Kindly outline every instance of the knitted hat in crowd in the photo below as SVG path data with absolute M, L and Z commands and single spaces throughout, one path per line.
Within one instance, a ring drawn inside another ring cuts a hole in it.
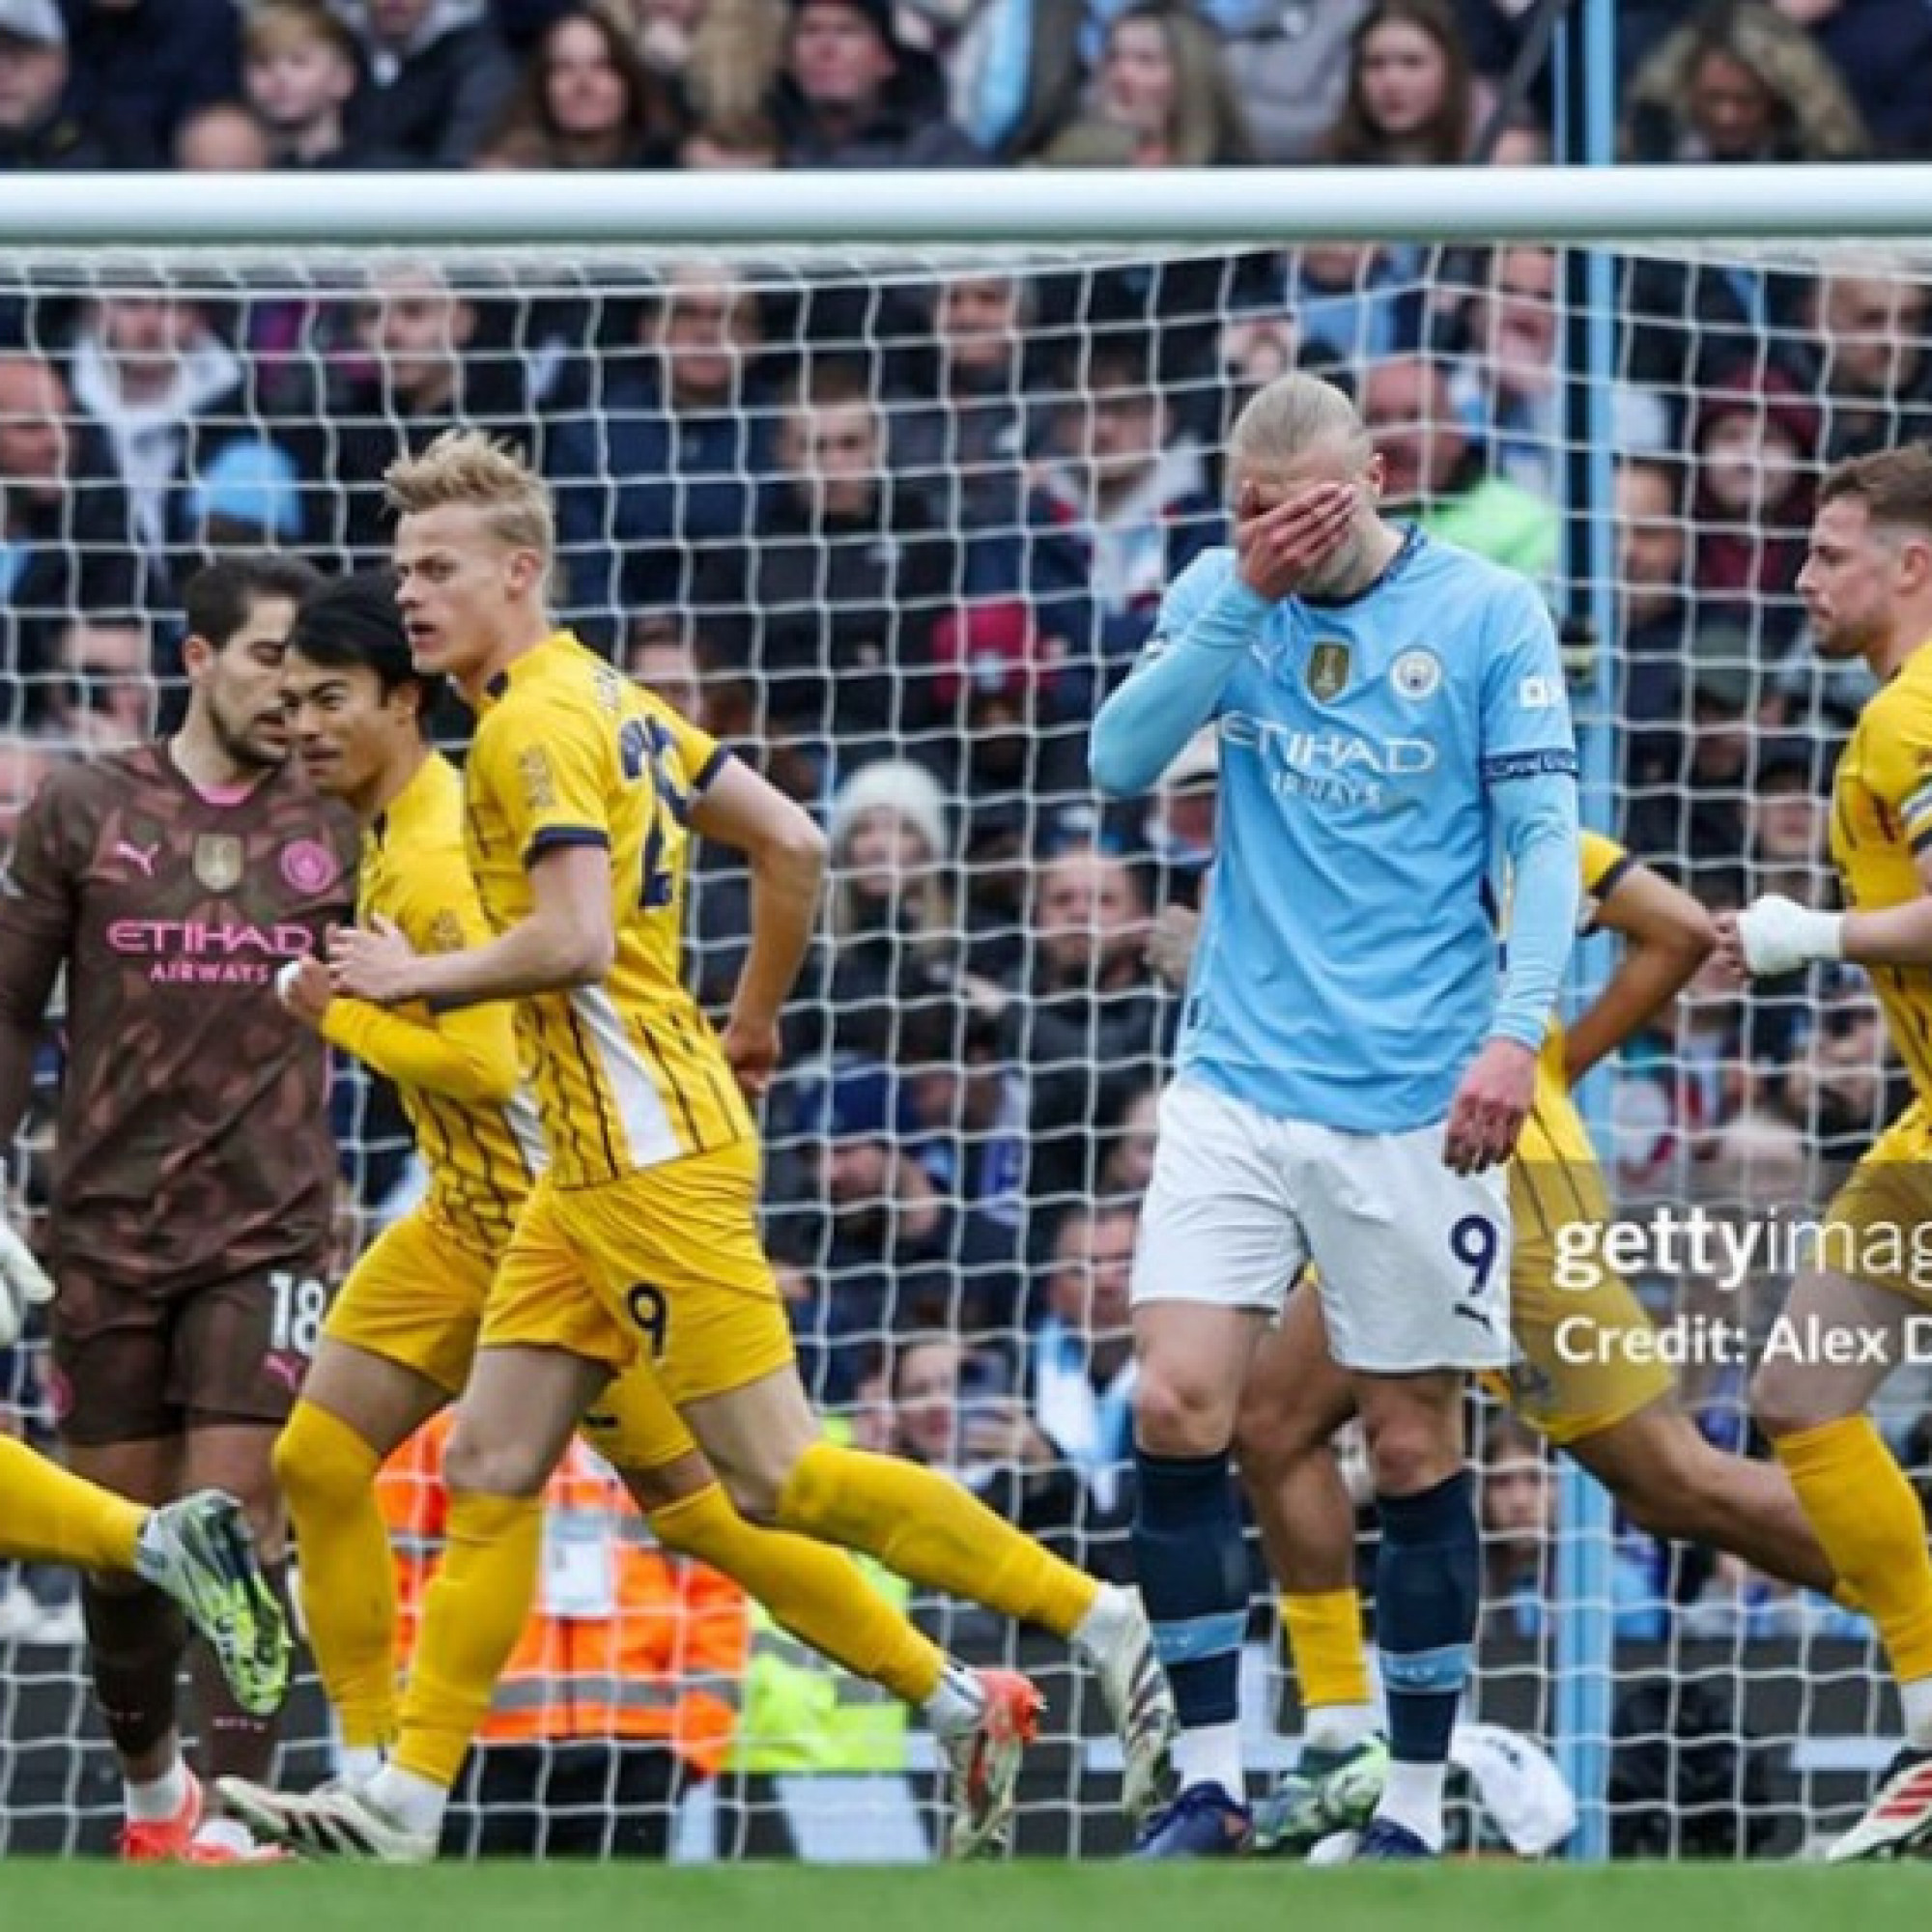
M 918 832 L 935 859 L 947 859 L 952 850 L 944 793 L 936 779 L 923 767 L 905 759 L 881 759 L 860 768 L 838 787 L 831 804 L 828 832 L 833 853 L 840 853 L 860 816 L 872 810 L 891 810 Z

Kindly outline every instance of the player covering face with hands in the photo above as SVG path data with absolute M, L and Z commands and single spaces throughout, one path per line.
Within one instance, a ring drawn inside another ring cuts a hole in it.
M 1898 1686 L 1907 1740 L 1864 1817 L 1832 1850 L 1833 1860 L 1898 1857 L 1932 1844 L 1932 1567 L 1919 1502 L 1866 1411 L 1901 1353 L 1908 1323 L 1932 1307 L 1932 1270 L 1920 1262 L 1919 1233 L 1932 1216 L 1932 450 L 1916 444 L 1847 461 L 1826 476 L 1799 582 L 1820 656 L 1832 661 L 1862 659 L 1879 681 L 1840 758 L 1833 786 L 1832 851 L 1849 911 L 1820 912 L 1773 895 L 1719 920 L 1720 947 L 1736 977 L 1782 975 L 1820 959 L 1848 960 L 1869 971 L 1891 1042 L 1912 1076 L 1914 1101 L 1868 1151 L 1826 1209 L 1814 1264 L 1791 1286 L 1785 1327 L 1806 1345 L 1762 1364 L 1752 1385 L 1753 1409 L 1834 1568 L 1873 1617 Z
M 1198 728 L 1212 723 L 1221 753 L 1218 846 L 1133 1269 L 1138 1573 L 1180 1715 L 1179 1799 L 1143 1835 L 1147 1857 L 1222 1856 L 1249 1845 L 1236 1692 L 1249 1580 L 1229 1465 L 1236 1412 L 1260 1340 L 1305 1262 L 1316 1264 L 1330 1345 L 1364 1421 L 1383 1534 L 1377 1574 L 1378 1631 L 1391 1717 L 1391 1775 L 1359 1854 L 1368 1859 L 1430 1857 L 1440 1847 L 1443 1765 L 1476 1624 L 1480 1548 L 1461 1434 L 1463 1374 L 1508 1363 L 1509 1208 L 1501 1174 L 1531 1103 L 1537 1051 L 1568 954 L 1577 905 L 1575 757 L 1553 628 L 1529 582 L 1378 515 L 1381 465 L 1350 401 L 1333 386 L 1297 373 L 1263 388 L 1234 427 L 1235 544 L 1202 556 L 1169 588 L 1148 654 L 1095 720 L 1091 757 L 1095 783 L 1117 797 L 1147 790 Z M 1510 970 L 1498 994 L 1485 874 L 1499 848 L 1515 881 Z

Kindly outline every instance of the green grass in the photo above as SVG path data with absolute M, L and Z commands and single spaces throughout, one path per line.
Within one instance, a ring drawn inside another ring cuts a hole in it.
M 123 1868 L 107 1862 L 19 1860 L 0 1864 L 0 1926 L 14 1932 L 495 1932 L 554 1927 L 562 1932 L 1829 1932 L 1918 1923 L 1932 1896 L 1932 1874 L 1918 1864 L 1851 1868 L 1628 1865 L 1605 1869 L 1486 1864 L 1381 1871 L 1316 1870 L 1271 1862 L 1148 1868 L 1116 1863 L 873 1869 L 753 1865 L 696 1867 L 444 1864 L 425 1869 L 290 1867 L 257 1871 Z

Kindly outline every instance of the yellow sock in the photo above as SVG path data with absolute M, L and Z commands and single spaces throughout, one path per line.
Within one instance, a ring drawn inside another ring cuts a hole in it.
M 999 1518 L 954 1482 L 918 1464 L 820 1441 L 801 1457 L 779 1501 L 779 1520 L 786 1527 L 864 1551 L 914 1583 L 947 1592 L 1013 1618 L 1037 1623 L 1063 1637 L 1070 1636 L 1096 1601 L 1100 1584 Z
M 439 1574 L 425 1594 L 418 1641 L 403 1701 L 399 1738 L 392 1761 L 400 1768 L 446 1788 L 452 1786 L 535 1600 L 541 1552 L 542 1514 L 540 1498 L 452 1492 L 445 1528 L 446 1549 Z
M 1368 1705 L 1373 1701 L 1359 1594 L 1353 1587 L 1318 1593 L 1284 1593 L 1279 1600 L 1282 1622 L 1302 1706 L 1308 1711 L 1338 1705 Z
M 0 1553 L 23 1561 L 57 1561 L 103 1571 L 131 1571 L 139 1535 L 149 1512 L 143 1507 L 77 1476 L 9 1436 L 0 1436 Z
M 1902 1683 L 1932 1676 L 1932 1557 L 1928 1557 L 1924 1517 L 1907 1480 L 1870 1419 L 1861 1414 L 1774 1439 L 1775 1453 L 1789 1476 L 1806 1517 L 1844 1587 L 1852 1590 L 1876 1625 L 1896 1679 Z
M 651 1526 L 663 1545 L 702 1561 L 738 1582 L 769 1610 L 780 1625 L 853 1673 L 879 1684 L 909 1704 L 923 1705 L 938 1688 L 944 1667 L 944 1654 L 868 1584 L 849 1554 L 809 1538 L 756 1526 L 740 1516 L 719 1485 L 714 1485 L 651 1514 Z
M 324 1408 L 299 1400 L 274 1449 L 274 1472 L 287 1499 L 298 1548 L 301 1605 L 319 1675 L 340 1724 L 343 1742 L 350 1747 L 384 1747 L 396 1733 L 396 1674 L 397 1593 L 388 1535 L 373 1488 L 380 1462 L 377 1452 L 351 1426 Z

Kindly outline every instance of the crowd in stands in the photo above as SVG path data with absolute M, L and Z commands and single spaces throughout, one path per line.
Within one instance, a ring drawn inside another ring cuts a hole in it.
M 1350 385 L 1387 461 L 1390 508 L 1542 581 L 1569 612 L 1559 498 L 1569 483 L 1558 251 L 1325 244 L 1264 252 L 977 268 L 867 281 L 784 262 L 669 261 L 655 277 L 386 258 L 367 270 L 49 280 L 0 265 L 0 833 L 51 764 L 150 730 L 178 668 L 180 582 L 213 549 L 270 543 L 343 567 L 381 555 L 383 467 L 454 423 L 479 423 L 533 451 L 556 490 L 560 610 L 586 639 L 751 756 L 818 812 L 831 839 L 832 886 L 771 1113 L 770 1227 L 814 1390 L 868 1439 L 963 1469 L 999 1508 L 1107 1570 L 1125 1564 L 1126 1270 L 1178 1001 L 1147 952 L 1155 912 L 1196 898 L 1213 844 L 1214 748 L 1199 745 L 1146 803 L 1103 809 L 1085 779 L 1086 724 L 1148 640 L 1163 585 L 1226 530 L 1219 446 L 1239 401 L 1285 367 L 1312 367 Z M 1549 158 L 1546 100 L 1505 90 L 1528 11 L 1501 0 L 651 0 L 603 7 L 540 0 L 0 0 L 0 169 L 635 168 L 1535 164 Z M 1825 786 L 1862 686 L 1812 664 L 1792 582 L 1823 465 L 1932 428 L 1927 282 L 1882 258 L 1836 257 L 1816 273 L 1650 253 L 1618 259 L 1613 630 L 1576 647 L 1585 726 L 1616 724 L 1621 768 L 1590 811 L 1715 909 L 1770 889 L 1830 902 Z M 1666 1023 L 1625 1054 L 1608 1092 L 1624 1194 L 1812 1202 L 1900 1101 L 1868 990 L 1840 972 L 1744 995 L 1701 979 Z M 1932 156 L 1932 12 L 1906 0 L 1628 1 L 1619 11 L 1626 153 L 1634 160 L 1749 162 Z M 1500 1617 L 1529 1616 L 1548 1475 L 1535 1445 L 1497 1435 L 1492 1505 Z M 382 1094 L 345 1080 L 344 1149 L 360 1234 L 412 1184 Z M 707 855 L 689 907 L 698 988 L 716 1002 L 743 957 L 744 879 Z M 1662 1627 L 1670 1565 L 1636 1549 L 1631 1629 Z M 1705 1615 L 1765 1595 L 1747 1577 L 1702 1579 Z M 1719 1433 L 1739 1428 L 1736 1386 L 1693 1387 Z

